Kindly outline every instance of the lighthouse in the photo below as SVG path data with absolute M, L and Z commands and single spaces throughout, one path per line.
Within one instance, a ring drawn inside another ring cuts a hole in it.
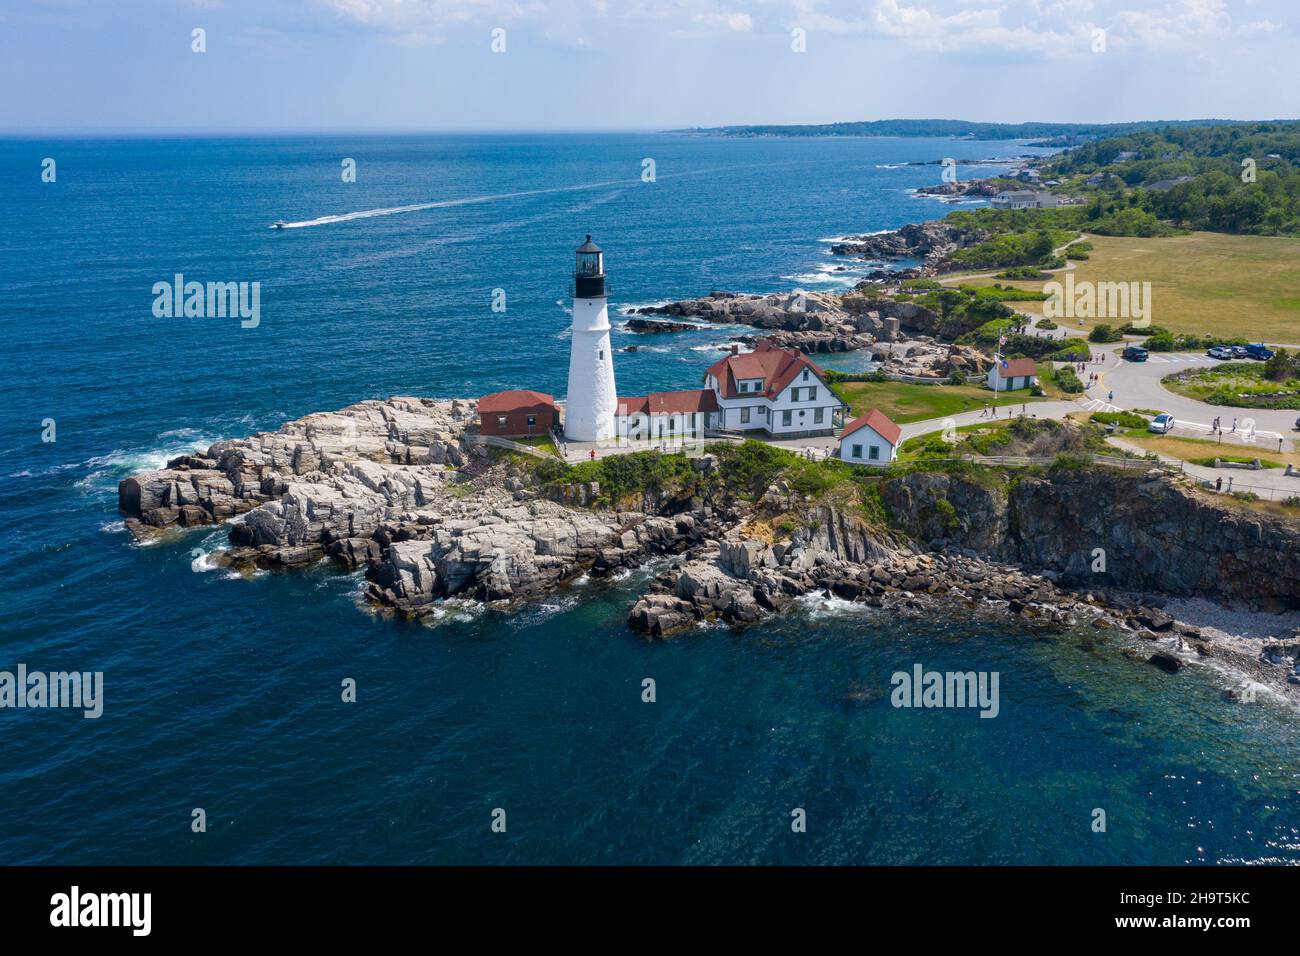
M 602 251 L 587 234 L 585 243 L 576 250 L 571 347 L 564 429 L 565 435 L 570 441 L 599 442 L 614 438 L 617 398 L 611 346 Z

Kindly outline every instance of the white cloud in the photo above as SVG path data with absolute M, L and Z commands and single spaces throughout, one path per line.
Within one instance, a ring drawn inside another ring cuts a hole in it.
M 990 51 L 1031 55 L 1089 55 L 1093 27 L 1105 28 L 1112 49 L 1186 50 L 1213 44 L 1217 39 L 1248 38 L 1282 29 L 1258 10 L 1250 21 L 1234 25 L 1227 0 L 1170 0 L 1147 8 L 1141 0 L 748 0 L 431 0 L 318 0 L 346 21 L 403 38 L 437 36 L 444 27 L 464 23 L 495 25 L 532 21 L 540 26 L 544 36 L 580 37 L 599 23 L 611 29 L 657 30 L 671 36 L 705 36 L 721 33 L 780 33 L 798 25 L 812 34 L 883 37 L 926 51 Z M 1251 7 L 1285 4 L 1293 0 L 1244 0 Z

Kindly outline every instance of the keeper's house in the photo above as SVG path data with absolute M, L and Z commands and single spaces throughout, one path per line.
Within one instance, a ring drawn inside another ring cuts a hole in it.
M 554 398 L 547 394 L 529 390 L 508 390 L 485 395 L 478 400 L 478 408 L 481 434 L 512 438 L 547 434 L 559 420 L 559 413 Z
M 856 464 L 884 464 L 895 460 L 902 429 L 879 410 L 873 409 L 850 423 L 841 434 L 835 455 L 845 462 Z
M 710 428 L 759 433 L 755 436 L 779 439 L 832 435 L 843 424 L 847 408 L 828 386 L 824 371 L 799 351 L 777 347 L 763 340 L 752 353 L 738 354 L 736 350 L 710 367 L 705 375 L 704 384 L 715 396 L 719 410 L 710 417 Z
M 643 397 L 619 397 L 615 419 L 615 432 L 620 439 L 630 441 L 674 438 L 702 440 L 720 408 L 713 392 L 707 389 L 651 393 Z
M 995 362 L 988 374 L 987 383 L 993 391 L 1009 391 L 1028 388 L 1037 383 L 1037 370 L 1035 362 L 1028 358 L 1017 358 Z

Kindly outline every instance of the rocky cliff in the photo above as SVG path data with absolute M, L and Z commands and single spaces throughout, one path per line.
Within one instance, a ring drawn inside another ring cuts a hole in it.
M 1044 476 L 986 473 L 979 477 L 920 472 L 883 482 L 881 492 L 894 524 L 925 547 L 937 550 L 960 549 L 1050 574 L 1061 583 L 1083 588 L 1105 588 L 1242 601 L 1263 609 L 1300 608 L 1300 526 L 1296 522 L 1220 502 L 1187 485 L 1154 472 L 1144 475 L 1097 468 L 1055 470 Z
M 653 510 L 605 511 L 548 500 L 527 474 L 473 441 L 474 402 L 397 398 L 359 403 L 334 413 L 319 413 L 287 423 L 278 431 L 212 445 L 204 454 L 178 457 L 162 469 L 130 476 L 119 484 L 119 506 L 133 535 L 144 539 L 171 529 L 231 521 L 230 548 L 219 559 L 230 566 L 295 567 L 330 557 L 367 571 L 367 595 L 375 603 L 412 615 L 426 613 L 439 598 L 461 595 L 487 601 L 539 594 L 589 570 L 609 570 L 682 549 L 699 540 L 717 517 L 709 506 L 699 502 L 699 514 L 655 514 Z

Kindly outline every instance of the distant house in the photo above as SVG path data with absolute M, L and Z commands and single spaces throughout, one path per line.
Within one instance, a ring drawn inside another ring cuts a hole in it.
M 478 402 L 481 434 L 502 437 L 522 437 L 547 434 L 558 421 L 558 410 L 553 396 L 530 390 L 507 390 L 482 396 Z
M 1004 190 L 995 195 L 991 200 L 991 205 L 998 208 L 1020 209 L 1029 208 L 1053 208 L 1060 205 L 1060 201 L 1055 195 L 1046 192 L 1030 190 Z
M 835 455 L 845 462 L 861 464 L 884 464 L 895 460 L 902 429 L 880 411 L 873 409 L 851 422 L 840 436 Z
M 1037 383 L 1036 366 L 1033 360 L 1028 358 L 1004 359 L 995 363 L 988 373 L 987 384 L 995 391 L 1009 391 L 1028 388 Z
M 703 439 L 706 429 L 714 428 L 720 408 L 713 390 L 707 389 L 651 393 L 643 397 L 619 397 L 615 418 L 615 433 L 622 440 L 651 440 L 671 438 Z
M 847 408 L 830 388 L 823 370 L 799 351 L 777 347 L 763 340 L 752 353 L 739 354 L 736 350 L 710 367 L 705 375 L 704 386 L 714 394 L 718 407 L 711 427 L 761 433 L 780 439 L 834 434 L 843 421 Z

